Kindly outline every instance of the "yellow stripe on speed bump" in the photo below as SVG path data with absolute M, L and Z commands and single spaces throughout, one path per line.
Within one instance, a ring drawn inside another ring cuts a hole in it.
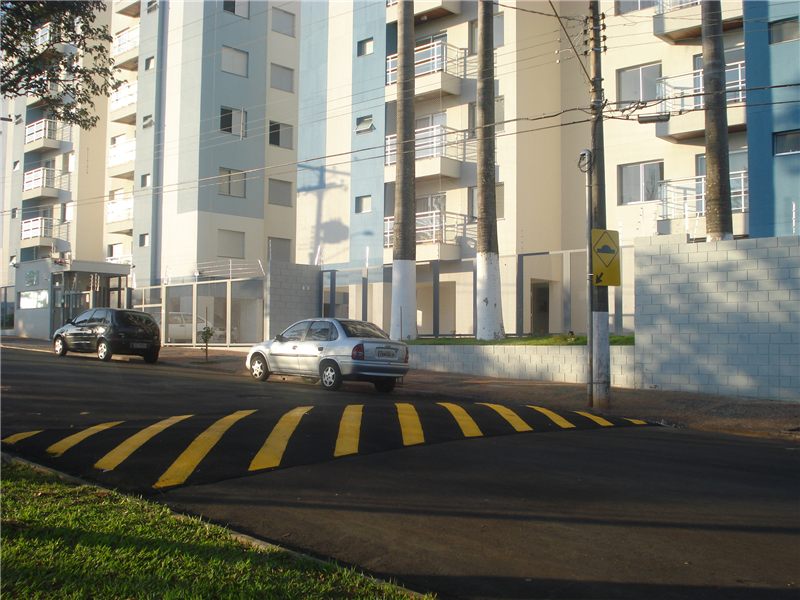
M 118 421 L 101 424 L 94 426 L 68 437 L 61 441 L 49 447 L 46 451 L 50 454 L 56 457 L 60 457 L 65 451 L 71 448 L 80 442 L 95 434 L 120 424 L 125 421 Z
M 438 403 L 447 409 L 453 416 L 455 418 L 465 437 L 479 437 L 483 435 L 480 429 L 473 419 L 468 414 L 463 407 L 449 403 Z
M 529 406 L 545 415 L 558 425 L 563 428 L 573 428 L 576 426 L 559 415 L 547 409 L 539 407 L 533 406 Z
M 27 438 L 42 432 L 43 430 L 36 430 L 38 431 L 33 431 L 16 434 L 9 436 L 1 441 L 10 445 Z
M 424 443 L 424 437 L 420 421 L 417 413 L 413 405 L 404 403 L 396 403 L 403 440 L 404 446 L 414 445 Z
M 346 407 L 341 420 L 335 449 L 334 456 L 338 457 L 358 453 L 359 440 L 363 405 L 350 405 Z
M 183 416 L 177 416 L 166 419 L 145 429 L 130 437 L 98 461 L 93 467 L 97 469 L 108 470 L 112 470 L 131 455 L 136 450 L 156 435 L 172 425 L 194 415 L 185 415 Z
M 624 420 L 626 420 L 634 424 L 639 425 L 646 425 L 647 423 L 646 421 L 635 419 L 628 418 L 624 418 Z
M 508 407 L 500 405 L 485 403 L 477 403 L 484 405 L 493 409 L 497 412 L 507 421 L 511 424 L 514 429 L 518 432 L 532 431 L 533 429 Z
M 590 419 L 595 422 L 602 426 L 612 426 L 614 424 L 598 416 L 594 415 L 590 413 L 578 411 L 573 411 L 580 415 Z
M 269 468 L 274 468 L 279 466 L 286 448 L 289 440 L 303 416 L 309 412 L 313 407 L 298 407 L 283 416 L 275 426 L 261 449 L 254 458 L 248 470 L 251 471 Z
M 255 412 L 255 409 L 245 411 L 239 411 L 219 420 L 198 436 L 161 477 L 153 487 L 158 488 L 182 484 L 228 429 L 239 420 Z

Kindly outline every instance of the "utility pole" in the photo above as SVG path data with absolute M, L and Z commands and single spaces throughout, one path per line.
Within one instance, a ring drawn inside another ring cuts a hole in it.
M 606 229 L 606 207 L 603 120 L 603 83 L 601 61 L 603 46 L 604 15 L 600 13 L 598 0 L 591 0 L 589 22 L 591 33 L 589 64 L 589 72 L 591 76 L 591 188 L 592 208 L 590 217 L 592 229 Z M 592 317 L 590 337 L 593 343 L 592 356 L 592 407 L 597 408 L 607 408 L 610 404 L 610 364 L 608 288 L 604 286 L 592 285 L 591 303 L 592 309 Z M 587 250 L 591 253 L 591 244 Z

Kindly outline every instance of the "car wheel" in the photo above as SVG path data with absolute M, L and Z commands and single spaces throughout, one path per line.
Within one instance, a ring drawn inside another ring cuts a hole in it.
M 97 352 L 98 358 L 102 361 L 106 362 L 111 360 L 112 353 L 108 344 L 107 340 L 100 340 L 97 345 Z
M 157 362 L 159 355 L 159 351 L 152 351 L 143 355 L 144 362 L 148 364 L 154 364 Z
M 253 378 L 258 381 L 264 381 L 269 378 L 270 372 L 267 366 L 266 359 L 260 355 L 256 355 L 251 359 L 250 368 L 250 372 Z
M 330 391 L 336 391 L 341 387 L 343 380 L 340 369 L 336 363 L 331 361 L 329 361 L 324 363 L 320 368 L 320 376 L 321 382 L 324 388 Z
M 54 351 L 57 356 L 63 356 L 67 354 L 67 348 L 64 339 L 61 337 L 57 337 L 54 341 Z
M 386 377 L 374 382 L 374 385 L 377 391 L 381 393 L 388 393 L 392 392 L 395 387 L 396 381 L 396 377 Z

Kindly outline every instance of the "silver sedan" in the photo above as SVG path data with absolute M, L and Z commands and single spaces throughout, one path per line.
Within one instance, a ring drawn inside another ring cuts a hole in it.
M 273 373 L 318 378 L 326 390 L 338 390 L 345 380 L 365 381 L 373 383 L 379 392 L 388 393 L 394 389 L 397 378 L 404 376 L 409 370 L 409 348 L 404 342 L 391 340 L 387 334 L 374 324 L 365 321 L 325 318 L 303 320 L 293 324 L 273 340 L 262 342 L 252 347 L 247 356 L 246 365 L 250 373 L 256 380 L 264 381 Z

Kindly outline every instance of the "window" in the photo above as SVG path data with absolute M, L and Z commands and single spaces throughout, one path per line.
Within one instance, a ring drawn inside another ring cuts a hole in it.
M 282 238 L 268 237 L 268 260 L 272 261 L 291 262 L 291 240 Z
M 468 191 L 469 200 L 468 213 L 469 222 L 473 222 L 477 221 L 478 215 L 478 187 L 470 187 Z M 496 206 L 496 219 L 505 219 L 504 210 L 504 183 L 498 183 L 495 188 Z
M 295 37 L 295 15 L 289 12 L 276 8 L 272 8 L 272 31 L 283 34 L 288 36 Z
M 144 70 L 147 71 L 153 69 L 154 65 L 154 57 L 150 56 L 152 57 L 149 57 L 145 58 L 144 65 Z
M 794 17 L 788 19 L 777 21 L 769 24 L 769 44 L 775 44 L 800 39 L 800 18 Z
M 269 128 L 269 144 L 273 146 L 278 146 L 283 148 L 292 149 L 292 143 L 293 129 L 291 125 L 270 121 Z
M 221 59 L 221 68 L 223 72 L 230 73 L 244 77 L 248 77 L 248 60 L 249 56 L 248 52 L 225 46 L 222 46 Z
M 271 64 L 270 79 L 270 87 L 292 93 L 293 91 L 293 82 L 294 70 L 290 68 L 284 67 L 273 63 Z
M 111 258 L 121 257 L 123 253 L 123 246 L 120 242 L 115 244 L 108 245 L 107 256 Z
M 268 203 L 270 204 L 284 206 L 292 206 L 292 182 L 270 178 L 268 181 Z
M 28 309 L 47 308 L 49 305 L 49 290 L 40 290 L 38 291 L 20 292 L 18 298 L 18 309 Z
M 306 335 L 306 340 L 319 341 L 328 341 L 330 337 L 332 327 L 331 323 L 319 321 L 312 323 Z
M 495 132 L 502 132 L 505 128 L 505 120 L 504 97 L 497 97 L 495 100 Z M 473 139 L 477 137 L 477 103 L 473 102 L 468 104 L 468 128 L 467 135 L 468 139 Z
M 142 127 L 145 128 L 151 127 L 154 125 L 153 116 L 151 113 L 150 115 L 146 115 L 142 117 Z
M 219 194 L 224 195 L 238 197 L 245 197 L 245 180 L 246 176 L 244 172 L 220 167 L 219 170 L 219 177 L 218 190 Z
M 626 104 L 630 105 L 640 101 L 656 100 L 657 96 L 657 80 L 661 75 L 661 63 L 656 63 L 617 71 L 617 99 L 620 107 Z
M 13 162 L 13 171 L 19 171 L 20 167 L 20 161 L 18 160 Z
M 140 186 L 140 187 L 144 188 L 152 186 L 151 185 L 151 174 L 147 173 L 149 174 L 145 174 L 141 175 Z
M 774 153 L 777 157 L 778 155 L 795 154 L 800 153 L 800 130 L 796 130 L 792 131 L 773 133 L 774 141 Z
M 245 0 L 223 0 L 223 11 L 242 17 L 247 18 L 249 15 L 249 2 Z
M 158 8 L 158 5 L 157 0 L 148 0 L 146 8 L 146 12 L 150 13 L 154 11 Z
M 233 258 L 244 259 L 244 253 L 245 233 L 241 232 L 219 229 L 218 232 L 218 257 L 223 258 Z
M 373 38 L 367 38 L 369 39 L 362 40 L 357 43 L 357 57 L 373 54 L 374 43 Z
M 494 14 L 493 40 L 495 49 L 504 45 L 504 18 L 503 13 Z M 478 30 L 477 21 L 472 21 L 469 25 L 470 30 L 469 49 L 469 54 L 473 55 L 477 54 L 478 38 Z
M 355 132 L 358 134 L 362 133 L 366 133 L 374 130 L 373 119 L 371 114 L 367 116 L 359 117 L 356 120 L 356 125 Z
M 616 14 L 619 15 L 656 6 L 657 2 L 656 0 L 618 0 L 615 2 L 616 10 Z
M 75 203 L 73 200 L 72 202 L 62 203 L 62 221 L 67 222 L 72 222 L 74 219 L 74 211 Z
M 663 161 L 618 166 L 618 174 L 619 204 L 628 204 L 658 200 L 658 182 L 663 180 Z
M 246 137 L 246 111 L 239 109 L 221 107 L 220 116 L 220 131 L 226 133 L 232 134 L 242 138 Z
M 148 233 L 144 233 L 139 235 L 139 247 L 148 247 L 149 245 L 150 237 Z
M 371 212 L 371 195 L 366 195 L 364 196 L 359 196 L 355 198 L 355 212 L 359 214 L 363 213 L 367 213 Z

